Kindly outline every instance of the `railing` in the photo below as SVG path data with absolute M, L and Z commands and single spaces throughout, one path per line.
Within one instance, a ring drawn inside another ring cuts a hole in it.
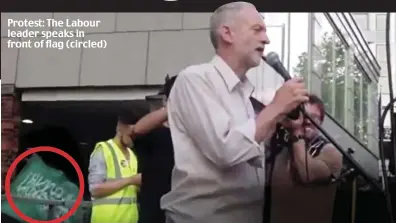
M 35 204 L 36 205 L 47 205 L 49 206 L 47 214 L 47 220 L 52 220 L 55 218 L 54 215 L 54 211 L 56 206 L 62 206 L 70 208 L 74 205 L 75 201 L 71 200 L 70 201 L 50 200 L 39 199 L 23 197 L 16 196 L 12 196 L 13 200 L 17 200 Z M 82 201 L 78 208 L 81 209 L 81 213 L 77 216 L 76 217 L 77 221 L 72 223 L 89 223 L 90 221 L 90 213 L 92 205 L 92 201 Z M 1 198 L 2 201 L 7 200 L 5 195 L 2 195 Z M 77 211 L 75 214 L 78 213 Z
M 353 50 L 354 54 L 360 63 L 365 65 L 364 68 L 370 70 L 369 76 L 370 80 L 373 76 L 377 81 L 380 74 L 380 66 L 378 62 L 370 48 L 368 44 L 356 23 L 353 17 L 350 13 L 324 13 L 328 20 L 343 37 L 349 47 Z

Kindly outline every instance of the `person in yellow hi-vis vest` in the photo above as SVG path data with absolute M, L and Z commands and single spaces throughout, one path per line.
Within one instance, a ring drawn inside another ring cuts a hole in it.
M 92 153 L 90 158 L 88 180 L 90 193 L 92 198 L 92 206 L 91 223 L 138 223 L 137 193 L 141 182 L 141 176 L 138 172 L 138 160 L 131 148 L 133 145 L 133 126 L 137 121 L 128 111 L 124 111 L 119 115 L 116 130 L 116 136 L 112 139 L 97 143 Z

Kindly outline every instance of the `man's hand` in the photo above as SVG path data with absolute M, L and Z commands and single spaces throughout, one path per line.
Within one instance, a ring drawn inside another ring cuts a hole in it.
M 301 104 L 309 101 L 308 92 L 305 88 L 305 85 L 302 78 L 294 78 L 290 80 L 289 80 L 282 85 L 276 92 L 274 98 L 271 103 L 273 105 L 279 109 L 282 114 L 282 115 L 286 115 L 293 110 L 298 106 Z
M 99 198 L 107 196 L 116 192 L 126 187 L 131 185 L 140 187 L 141 183 L 141 174 L 138 174 L 131 177 L 121 179 L 113 181 L 109 181 L 95 185 L 95 188 L 91 191 L 91 195 L 96 198 Z
M 141 175 L 140 173 L 138 174 L 133 176 L 128 179 L 129 180 L 129 184 L 132 185 L 136 186 L 140 186 L 141 182 Z
M 292 120 L 286 117 L 281 123 L 285 128 L 289 129 L 291 133 L 300 135 L 304 133 L 303 128 L 304 118 L 301 112 L 300 111 L 300 115 L 298 119 L 296 120 Z
M 131 137 L 133 139 L 137 138 L 136 137 L 135 125 L 130 125 L 128 128 L 128 133 Z
M 256 120 L 256 129 L 255 140 L 260 143 L 265 139 L 271 136 L 276 125 L 278 123 L 285 119 L 286 115 L 297 107 L 301 104 L 309 101 L 308 92 L 305 88 L 305 84 L 301 78 L 294 78 L 284 83 L 284 85 L 277 90 L 273 99 L 271 103 L 257 115 Z

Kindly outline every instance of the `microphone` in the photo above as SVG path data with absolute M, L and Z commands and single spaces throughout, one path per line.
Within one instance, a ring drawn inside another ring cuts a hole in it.
M 265 58 L 263 58 L 268 64 L 269 65 L 282 76 L 282 78 L 286 81 L 290 79 L 291 79 L 291 77 L 289 73 L 283 65 L 280 60 L 278 54 L 274 52 L 269 52 Z
M 278 54 L 274 52 L 269 52 L 266 57 L 262 57 L 263 60 L 267 62 L 267 64 L 273 68 L 278 74 L 280 74 L 285 81 L 286 81 L 292 78 L 291 77 L 289 73 L 283 65 L 280 60 Z M 299 106 L 287 115 L 288 118 L 293 120 L 297 120 L 299 117 L 300 113 L 300 109 L 303 109 L 303 106 Z

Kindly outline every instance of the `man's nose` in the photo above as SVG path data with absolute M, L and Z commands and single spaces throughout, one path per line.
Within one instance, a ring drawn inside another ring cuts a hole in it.
M 263 45 L 271 43 L 270 42 L 269 38 L 266 32 L 262 32 L 264 33 L 260 36 L 260 41 Z

